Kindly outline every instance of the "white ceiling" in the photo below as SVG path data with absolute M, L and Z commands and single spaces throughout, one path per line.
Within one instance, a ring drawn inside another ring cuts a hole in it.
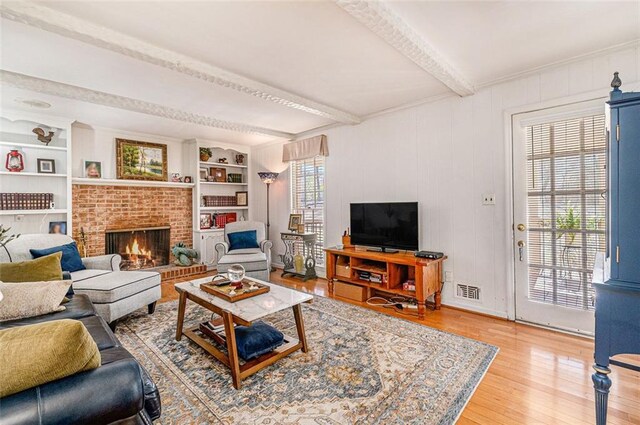
M 360 117 L 452 92 L 448 87 L 335 3 L 327 1 L 239 2 L 202 2 L 180 1 L 148 2 L 45 2 L 41 5 L 177 54 L 255 80 L 255 85 L 269 84 L 273 93 L 284 90 L 294 99 L 320 104 L 319 110 L 337 111 L 335 115 L 302 110 L 289 104 L 202 79 L 129 55 L 99 47 L 97 43 L 42 25 L 44 29 L 22 23 L 17 19 L 1 19 L 1 70 L 128 98 L 156 106 L 259 128 L 293 134 L 338 122 L 342 114 Z M 413 30 L 441 58 L 476 87 L 535 68 L 640 38 L 640 2 L 429 2 L 407 1 L 385 3 L 390 11 Z M 273 134 L 238 132 L 180 121 L 64 97 L 61 93 L 38 94 L 33 87 L 21 89 L 6 83 L 1 86 L 2 108 L 25 108 L 12 101 L 17 97 L 42 99 L 53 105 L 49 113 L 66 116 L 90 124 L 181 138 L 197 137 L 252 145 L 275 139 Z
M 418 2 L 412 1 L 393 2 L 392 7 L 405 21 L 446 55 L 450 62 L 478 86 L 529 70 L 631 41 L 640 39 L 640 0 L 625 1 L 463 1 L 457 2 L 441 1 Z

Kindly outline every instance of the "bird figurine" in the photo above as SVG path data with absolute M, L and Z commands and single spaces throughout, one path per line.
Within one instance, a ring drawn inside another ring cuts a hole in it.
M 48 146 L 48 145 L 51 141 L 52 137 L 54 136 L 55 132 L 49 130 L 49 134 L 45 136 L 45 132 L 42 128 L 36 127 L 31 131 L 37 135 L 37 139 L 41 142 Z

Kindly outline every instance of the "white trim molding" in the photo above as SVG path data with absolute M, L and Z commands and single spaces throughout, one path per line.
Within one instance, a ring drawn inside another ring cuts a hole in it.
M 136 99 L 94 90 L 4 70 L 0 70 L 0 83 L 13 87 L 91 103 L 180 121 L 237 132 L 272 136 L 287 139 L 295 138 L 294 134 L 246 124 L 222 120 Z
M 381 1 L 353 0 L 336 0 L 336 4 L 390 45 L 459 95 L 464 96 L 472 95 L 475 91 L 473 85 L 457 70 L 450 64 L 445 59 L 432 45 L 407 24 L 394 12 Z
M 193 188 L 195 184 L 190 183 L 159 181 L 128 180 L 124 179 L 108 179 L 86 178 L 72 177 L 72 184 L 77 185 L 115 186 L 140 187 L 167 187 L 189 189 Z
M 29 2 L 1 2 L 0 7 L 0 14 L 3 18 L 22 23 L 134 58 L 149 63 L 179 72 L 207 82 L 243 93 L 290 108 L 299 110 L 346 124 L 356 124 L 362 122 L 358 116 L 269 85 L 220 68 L 179 53 L 169 50 L 121 33 L 57 11 L 50 8 Z

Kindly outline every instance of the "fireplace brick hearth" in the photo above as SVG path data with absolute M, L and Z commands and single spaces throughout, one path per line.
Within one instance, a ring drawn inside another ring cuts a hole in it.
M 105 255 L 105 230 L 163 226 L 170 226 L 170 246 L 182 241 L 189 247 L 193 247 L 192 218 L 192 188 L 125 186 L 109 186 L 73 184 L 72 192 L 73 237 L 78 242 L 81 228 L 83 228 L 86 236 L 87 256 Z

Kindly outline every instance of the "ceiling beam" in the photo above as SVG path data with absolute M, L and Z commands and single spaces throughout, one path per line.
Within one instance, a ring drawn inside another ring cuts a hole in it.
M 5 18 L 80 41 L 197 78 L 219 86 L 227 88 L 287 107 L 327 118 L 337 122 L 348 124 L 357 124 L 362 120 L 355 115 L 289 92 L 234 73 L 173 51 L 159 47 L 147 42 L 40 5 L 28 2 L 9 2 L 3 1 L 0 5 L 0 15 Z
M 474 93 L 474 86 L 450 64 L 446 60 L 431 44 L 422 37 L 401 18 L 381 1 L 351 0 L 335 0 L 337 5 L 401 53 L 448 87 L 460 96 L 467 96 Z
M 94 90 L 4 70 L 0 70 L 0 84 L 12 87 L 85 102 L 141 113 L 174 120 L 237 132 L 264 135 L 287 139 L 292 139 L 295 135 L 291 133 L 240 123 L 222 120 L 136 99 Z

